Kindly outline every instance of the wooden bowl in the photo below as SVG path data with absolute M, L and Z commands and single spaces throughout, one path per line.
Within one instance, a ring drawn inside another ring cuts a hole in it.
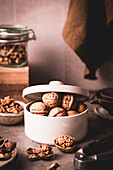
M 65 148 L 65 149 L 60 146 L 57 144 L 56 143 L 57 137 L 54 141 L 55 146 L 60 150 L 60 151 L 69 153 L 75 150 L 76 146 L 76 141 L 74 137 L 73 136 L 74 142 L 74 144 L 70 147 Z M 69 136 L 68 134 L 67 136 Z
M 0 170 L 13 169 L 14 169 L 17 164 L 18 158 L 18 153 L 17 148 L 15 148 L 12 153 L 12 155 L 10 159 L 6 160 L 0 161 Z

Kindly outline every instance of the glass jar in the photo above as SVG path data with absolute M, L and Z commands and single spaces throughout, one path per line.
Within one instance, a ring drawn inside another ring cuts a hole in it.
M 35 34 L 33 30 L 28 28 L 28 27 L 17 25 L 0 25 L 0 64 L 1 66 L 12 67 L 18 67 L 25 66 L 27 63 L 27 42 L 30 40 L 36 40 L 36 38 Z

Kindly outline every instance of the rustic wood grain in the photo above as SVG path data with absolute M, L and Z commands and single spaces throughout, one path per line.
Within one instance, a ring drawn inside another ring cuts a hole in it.
M 0 67 L 0 84 L 28 84 L 29 78 L 29 67 L 27 66 L 23 67 L 15 68 L 4 67 Z
M 0 97 L 2 98 L 6 96 L 10 96 L 14 98 L 16 100 L 23 100 L 22 97 L 22 92 L 24 88 L 28 87 L 29 83 L 29 67 L 27 66 L 24 67 L 16 68 L 0 67 Z

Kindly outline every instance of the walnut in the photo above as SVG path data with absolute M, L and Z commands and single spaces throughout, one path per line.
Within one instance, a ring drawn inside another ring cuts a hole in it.
M 10 159 L 12 154 L 10 153 L 5 153 L 4 156 L 4 160 L 6 160 Z
M 56 170 L 59 165 L 57 162 L 53 162 L 50 166 L 45 169 L 47 170 Z
M 49 92 L 51 93 L 45 93 L 42 97 L 42 101 L 46 104 L 48 108 L 52 108 L 56 107 L 60 105 L 61 99 L 59 94 L 54 92 Z
M 54 141 L 55 146 L 60 150 L 64 152 L 70 152 L 74 150 L 76 145 L 76 141 L 74 137 L 68 135 L 65 135 L 57 137 Z
M 35 157 L 38 161 L 39 159 L 37 158 L 36 157 L 37 154 L 40 159 L 42 159 L 47 160 L 45 159 L 49 159 L 53 156 L 53 152 L 51 146 L 47 144 L 42 144 L 41 143 L 40 148 L 28 148 L 26 151 L 29 155 L 30 153 L 29 158 L 30 160 L 34 159 L 35 161 Z
M 29 154 L 36 154 L 40 153 L 41 149 L 39 148 L 33 149 L 35 148 L 29 148 L 25 151 Z
M 3 140 L 0 140 L 0 160 L 7 160 L 11 158 L 12 152 L 16 146 L 16 142 L 12 142 L 7 140 L 7 139 Z
M 68 110 L 67 113 L 68 116 L 71 116 L 79 114 L 74 110 Z
M 51 109 L 51 111 L 50 111 L 48 116 L 51 117 L 59 117 L 66 116 L 66 112 L 63 108 L 59 107 L 54 107 L 56 108 Z
M 0 50 L 0 64 L 13 65 L 18 65 L 24 62 L 25 61 L 26 61 L 27 52 L 26 51 L 26 45 L 24 44 L 14 44 L 12 45 L 8 44 L 6 45 L 1 45 Z
M 21 110 L 22 112 L 22 109 L 19 104 L 14 101 L 14 98 L 10 98 L 10 96 L 5 97 L 4 99 L 0 99 L 0 112 L 3 113 L 13 113 L 18 114 Z
M 46 154 L 47 153 L 48 155 L 49 151 L 50 153 L 52 149 L 50 145 L 46 144 L 41 144 L 40 147 L 41 151 L 42 151 Z
M 39 155 L 35 154 L 31 154 L 28 156 L 29 160 L 34 161 L 35 161 L 40 159 Z
M 79 103 L 78 108 L 78 112 L 80 113 L 85 111 L 85 104 Z
M 70 110 L 76 109 L 77 105 L 76 101 L 75 100 L 74 95 L 70 94 L 66 94 L 63 96 L 62 103 L 62 107 L 67 110 L 69 110 L 72 109 Z
M 29 109 L 31 113 L 36 114 L 43 116 L 47 116 L 48 112 L 47 106 L 42 102 L 35 102 L 31 104 Z
M 10 151 L 14 150 L 15 146 L 16 148 L 16 142 L 7 142 L 4 144 L 6 149 L 8 150 L 6 151 Z

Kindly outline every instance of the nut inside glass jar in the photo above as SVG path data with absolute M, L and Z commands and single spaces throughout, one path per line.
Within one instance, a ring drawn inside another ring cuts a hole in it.
M 27 64 L 27 45 L 24 41 L 23 43 L 14 43 L 0 44 L 0 64 L 5 66 L 10 65 L 8 66 L 13 66 L 14 68 L 14 66 L 18 67 L 19 66 L 23 66 Z
M 27 42 L 30 40 L 36 40 L 36 37 L 34 31 L 32 29 L 28 29 L 28 27 L 16 25 L 0 25 L 0 65 L 4 66 L 13 67 L 18 67 L 23 66 L 27 64 Z

